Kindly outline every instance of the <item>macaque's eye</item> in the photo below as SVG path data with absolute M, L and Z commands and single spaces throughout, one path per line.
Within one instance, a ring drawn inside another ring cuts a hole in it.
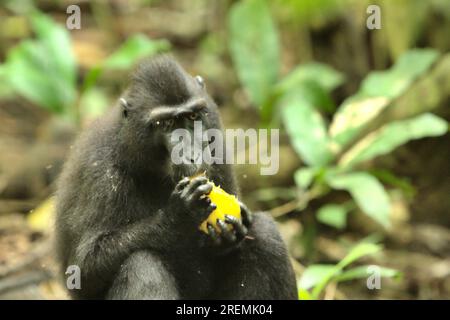
M 188 116 L 189 119 L 193 121 L 197 120 L 199 118 L 199 114 L 197 113 L 190 113 Z
M 205 87 L 205 83 L 203 78 L 201 76 L 197 75 L 195 78 L 198 84 L 203 88 Z

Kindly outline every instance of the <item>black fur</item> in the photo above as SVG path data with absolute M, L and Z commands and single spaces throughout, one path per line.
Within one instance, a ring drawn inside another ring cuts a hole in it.
M 60 178 L 57 197 L 56 237 L 58 256 L 63 273 L 69 265 L 78 265 L 81 270 L 81 290 L 69 290 L 73 298 L 90 299 L 180 299 L 216 298 L 235 299 L 293 299 L 297 297 L 295 279 L 285 247 L 271 218 L 261 213 L 251 215 L 242 204 L 245 221 L 239 228 L 240 233 L 228 238 L 212 239 L 198 230 L 198 226 L 214 208 L 214 204 L 198 196 L 210 192 L 210 186 L 203 177 L 183 182 L 183 175 L 190 175 L 193 169 L 188 166 L 175 166 L 171 163 L 165 133 L 148 118 L 153 109 L 162 106 L 173 108 L 174 112 L 195 100 L 205 104 L 207 112 L 202 115 L 203 127 L 221 129 L 220 118 L 216 106 L 199 81 L 187 74 L 172 58 L 160 57 L 142 63 L 132 77 L 130 86 L 123 98 L 110 112 L 84 132 L 76 143 Z M 200 168 L 208 178 L 231 194 L 238 194 L 231 166 L 227 165 L 213 165 Z

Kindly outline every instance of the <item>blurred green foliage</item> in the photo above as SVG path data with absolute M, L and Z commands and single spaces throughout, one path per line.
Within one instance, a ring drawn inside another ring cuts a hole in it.
M 369 161 L 379 156 L 387 154 L 410 140 L 442 135 L 449 131 L 447 121 L 429 113 L 423 113 L 410 118 L 393 121 L 387 120 L 379 127 L 372 128 L 374 121 L 384 110 L 396 108 L 395 100 L 403 95 L 419 77 L 425 77 L 440 55 L 435 49 L 415 49 L 402 54 L 390 70 L 370 72 L 362 82 L 359 90 L 337 107 L 331 97 L 331 92 L 345 82 L 344 75 L 330 67 L 319 63 L 309 63 L 296 66 L 290 73 L 283 77 L 279 74 L 280 54 L 278 31 L 273 23 L 268 1 L 249 0 L 237 2 L 231 10 L 229 19 L 230 51 L 239 78 L 253 104 L 258 106 L 263 124 L 279 119 L 279 115 L 293 147 L 306 166 L 295 173 L 295 180 L 299 191 L 298 210 L 304 209 L 311 200 L 323 197 L 334 190 L 343 190 L 348 192 L 352 200 L 345 203 L 326 204 L 316 212 L 316 221 L 338 229 L 346 228 L 348 214 L 358 208 L 385 229 L 390 227 L 391 200 L 385 187 L 378 179 Z M 361 270 L 353 269 L 344 272 L 345 267 L 362 256 L 379 251 L 380 247 L 373 244 L 362 244 L 335 266 L 321 265 L 309 267 L 300 282 L 300 296 L 304 298 L 318 298 L 324 287 L 330 280 L 341 281 L 361 276 Z M 315 4 L 305 1 L 303 5 L 314 11 L 315 5 L 333 5 L 334 1 L 323 1 Z M 310 232 L 305 233 L 305 247 L 309 246 L 315 234 L 310 227 Z M 383 275 L 394 276 L 395 272 L 385 269 Z M 390 182 L 401 180 L 389 173 Z M 311 288 L 312 292 L 304 291 Z
M 348 268 L 349 265 L 367 256 L 376 254 L 382 250 L 382 246 L 378 244 L 362 241 L 351 249 L 343 259 L 337 265 L 325 264 L 310 265 L 303 273 L 298 283 L 299 293 L 299 299 L 305 300 L 318 299 L 324 288 L 331 282 L 335 282 L 336 283 L 358 279 L 367 279 L 370 274 L 370 266 L 364 265 L 352 268 Z M 379 276 L 392 278 L 393 277 L 399 278 L 402 274 L 395 270 L 389 268 L 379 267 Z
M 432 114 L 423 114 L 410 119 L 387 123 L 379 129 L 363 137 L 358 136 L 382 110 L 391 106 L 392 102 L 409 88 L 413 81 L 427 72 L 440 55 L 433 49 L 412 50 L 401 56 L 392 68 L 386 71 L 371 72 L 363 81 L 360 90 L 354 95 L 345 100 L 337 109 L 329 126 L 323 113 L 333 113 L 335 107 L 329 93 L 344 82 L 345 77 L 337 71 L 328 66 L 317 63 L 311 63 L 298 66 L 284 78 L 280 78 L 278 74 L 279 59 L 278 36 L 266 1 L 249 0 L 236 3 L 230 13 L 230 51 L 241 81 L 255 105 L 260 105 L 262 114 L 272 115 L 275 111 L 279 112 L 294 149 L 307 166 L 296 173 L 296 179 L 299 188 L 306 192 L 310 189 L 320 188 L 320 197 L 332 189 L 348 191 L 363 212 L 385 227 L 389 226 L 390 201 L 386 191 L 381 183 L 370 172 L 360 171 L 353 168 L 358 164 L 388 153 L 410 140 L 431 136 L 438 136 L 447 133 L 447 122 Z M 333 211 L 342 228 L 342 218 L 348 212 L 334 204 Z M 321 220 L 333 225 L 337 222 L 331 217 L 329 208 L 321 213 Z M 242 25 L 242 21 L 250 22 Z
M 229 44 L 232 57 L 236 68 L 237 74 L 247 90 L 250 97 L 255 104 L 264 106 L 271 93 L 271 90 L 279 77 L 280 59 L 278 34 L 276 30 L 268 7 L 265 1 L 255 0 L 249 0 L 240 2 L 231 8 L 229 15 Z
M 375 167 L 372 160 L 393 151 L 410 140 L 443 135 L 449 130 L 446 121 L 430 113 L 423 112 L 412 117 L 396 119 L 385 118 L 381 125 L 373 126 L 383 112 L 397 108 L 397 100 L 406 94 L 419 79 L 426 78 L 442 55 L 435 49 L 412 49 L 423 29 L 425 14 L 431 8 L 436 8 L 450 18 L 450 7 L 447 0 L 435 0 L 428 2 L 412 0 L 405 6 L 405 0 L 394 1 L 376 0 L 388 17 L 383 20 L 383 28 L 372 36 L 375 65 L 384 66 L 388 55 L 396 62 L 389 70 L 369 72 L 363 79 L 358 91 L 338 105 L 332 98 L 333 92 L 348 80 L 344 74 L 328 65 L 316 62 L 300 63 L 284 76 L 281 71 L 282 61 L 281 37 L 273 15 L 275 11 L 289 18 L 295 27 L 305 32 L 300 45 L 308 48 L 309 31 L 344 10 L 358 10 L 368 5 L 369 1 L 342 0 L 276 0 L 243 0 L 233 2 L 227 18 L 227 42 L 215 33 L 208 34 L 201 45 L 211 52 L 208 69 L 222 70 L 217 67 L 223 48 L 227 45 L 239 80 L 253 105 L 258 106 L 263 125 L 275 126 L 282 124 L 294 150 L 305 165 L 294 173 L 296 190 L 281 188 L 277 192 L 298 202 L 298 210 L 303 210 L 315 199 L 323 199 L 332 192 L 347 191 L 348 199 L 344 202 L 323 204 L 315 213 L 314 225 L 305 229 L 303 240 L 305 249 L 315 239 L 317 222 L 339 230 L 344 230 L 352 213 L 361 211 L 382 228 L 389 229 L 392 206 L 388 186 L 392 186 L 406 193 L 413 193 L 414 188 L 407 182 L 388 171 Z M 78 123 L 83 116 L 103 113 L 107 104 L 107 96 L 97 85 L 103 72 L 111 70 L 128 70 L 138 59 L 171 49 L 167 40 L 152 40 L 141 34 L 131 36 L 105 60 L 81 77 L 73 51 L 69 32 L 44 14 L 35 11 L 28 16 L 35 38 L 23 40 L 7 52 L 6 61 L 0 67 L 0 95 L 13 92 L 56 114 Z M 349 251 L 348 255 L 336 265 L 320 264 L 309 266 L 299 281 L 300 299 L 318 299 L 328 283 L 367 278 L 367 266 L 349 267 L 354 263 L 383 249 L 381 245 L 363 241 Z M 433 42 L 449 36 L 443 27 L 432 35 Z M 396 277 L 400 274 L 392 269 L 381 268 L 382 276 Z M 8 7 L 17 12 L 23 10 L 13 1 L 8 1 Z M 262 197 L 269 197 L 273 190 L 258 190 Z M 358 27 L 364 19 L 352 22 Z M 310 56 L 303 60 L 310 61 Z
M 139 34 L 129 37 L 125 43 L 101 63 L 88 72 L 80 85 L 77 80 L 78 75 L 77 64 L 73 51 L 69 31 L 45 15 L 35 10 L 29 15 L 30 23 L 37 38 L 24 40 L 8 51 L 5 64 L 0 65 L 0 77 L 3 81 L 2 92 L 6 94 L 12 91 L 38 105 L 79 124 L 81 117 L 86 116 L 90 113 L 99 114 L 105 110 L 107 98 L 101 91 L 94 88 L 101 73 L 107 70 L 120 70 L 129 69 L 138 59 L 168 50 L 170 46 L 166 40 L 152 40 L 143 35 Z
M 329 191 L 323 185 L 335 189 L 348 191 L 361 209 L 365 213 L 385 227 L 389 226 L 389 215 L 390 209 L 389 198 L 382 184 L 371 173 L 358 171 L 357 165 L 393 151 L 397 147 L 411 140 L 431 136 L 438 136 L 446 133 L 448 126 L 445 120 L 427 113 L 408 119 L 387 123 L 380 128 L 360 137 L 358 135 L 382 109 L 390 107 L 392 100 L 401 94 L 414 79 L 425 72 L 431 65 L 437 58 L 437 53 L 429 50 L 416 50 L 405 54 L 391 70 L 368 75 L 363 82 L 362 89 L 346 100 L 337 110 L 328 128 L 315 103 L 295 92 L 293 99 L 290 92 L 285 93 L 290 99 L 282 101 L 279 106 L 287 132 L 290 136 L 296 151 L 309 167 L 300 169 L 296 174 L 299 188 L 306 189 L 320 186 L 323 194 Z M 400 72 L 405 62 L 418 68 L 413 71 L 409 68 L 404 68 L 405 72 Z M 368 83 L 377 88 L 368 93 Z M 383 82 L 389 82 L 392 86 L 382 86 Z M 322 77 L 319 72 L 316 77 Z M 309 128 L 304 130 L 299 128 Z
M 58 114 L 68 113 L 76 98 L 76 62 L 71 49 L 70 37 L 65 29 L 55 25 L 53 21 L 48 17 L 42 14 L 36 12 L 31 15 L 30 19 L 32 27 L 36 34 L 36 40 L 24 40 L 8 52 L 5 64 L 3 65 L 4 75 L 4 79 L 15 91 L 31 101 Z

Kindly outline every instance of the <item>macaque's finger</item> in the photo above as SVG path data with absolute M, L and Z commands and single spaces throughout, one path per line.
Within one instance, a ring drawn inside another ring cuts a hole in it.
M 176 193 L 177 192 L 181 192 L 180 191 L 185 188 L 185 186 L 189 184 L 190 179 L 187 177 L 184 178 L 178 182 L 178 183 L 175 188 Z
M 211 238 L 212 239 L 214 244 L 216 245 L 220 245 L 221 241 L 221 239 L 219 235 L 217 233 L 214 227 L 209 223 L 207 223 L 207 226 L 208 234 Z
M 248 231 L 247 229 L 240 220 L 233 216 L 229 215 L 225 215 L 225 222 L 232 225 L 238 239 L 242 239 L 246 236 Z
M 239 201 L 240 206 L 241 210 L 242 221 L 245 226 L 248 227 L 251 225 L 252 219 L 251 212 L 244 203 L 243 203 Z
M 231 229 L 230 231 L 227 225 L 223 220 L 217 219 L 217 224 L 219 228 L 221 231 L 221 235 L 223 239 L 229 243 L 232 243 L 236 241 L 236 237 Z
M 196 200 L 200 199 L 201 196 L 206 195 L 210 193 L 213 187 L 212 184 L 208 183 L 206 184 L 201 185 L 195 190 L 194 190 L 190 196 L 191 199 Z
M 208 215 L 208 216 L 217 208 L 216 204 L 212 203 L 210 203 L 207 208 L 206 211 L 206 212 Z
M 208 182 L 207 178 L 203 176 L 199 176 L 201 177 L 197 177 L 191 180 L 187 187 L 183 190 L 183 195 L 187 195 L 193 193 L 200 185 L 205 184 Z

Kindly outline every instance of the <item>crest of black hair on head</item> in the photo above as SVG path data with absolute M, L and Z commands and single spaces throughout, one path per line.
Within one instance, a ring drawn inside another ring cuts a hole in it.
M 141 62 L 135 70 L 131 77 L 131 93 L 132 97 L 138 96 L 139 97 L 145 96 L 153 102 L 163 105 L 177 105 L 185 102 L 189 99 L 190 95 L 186 80 L 188 76 L 181 66 L 169 55 L 162 55 L 155 58 L 145 60 Z

